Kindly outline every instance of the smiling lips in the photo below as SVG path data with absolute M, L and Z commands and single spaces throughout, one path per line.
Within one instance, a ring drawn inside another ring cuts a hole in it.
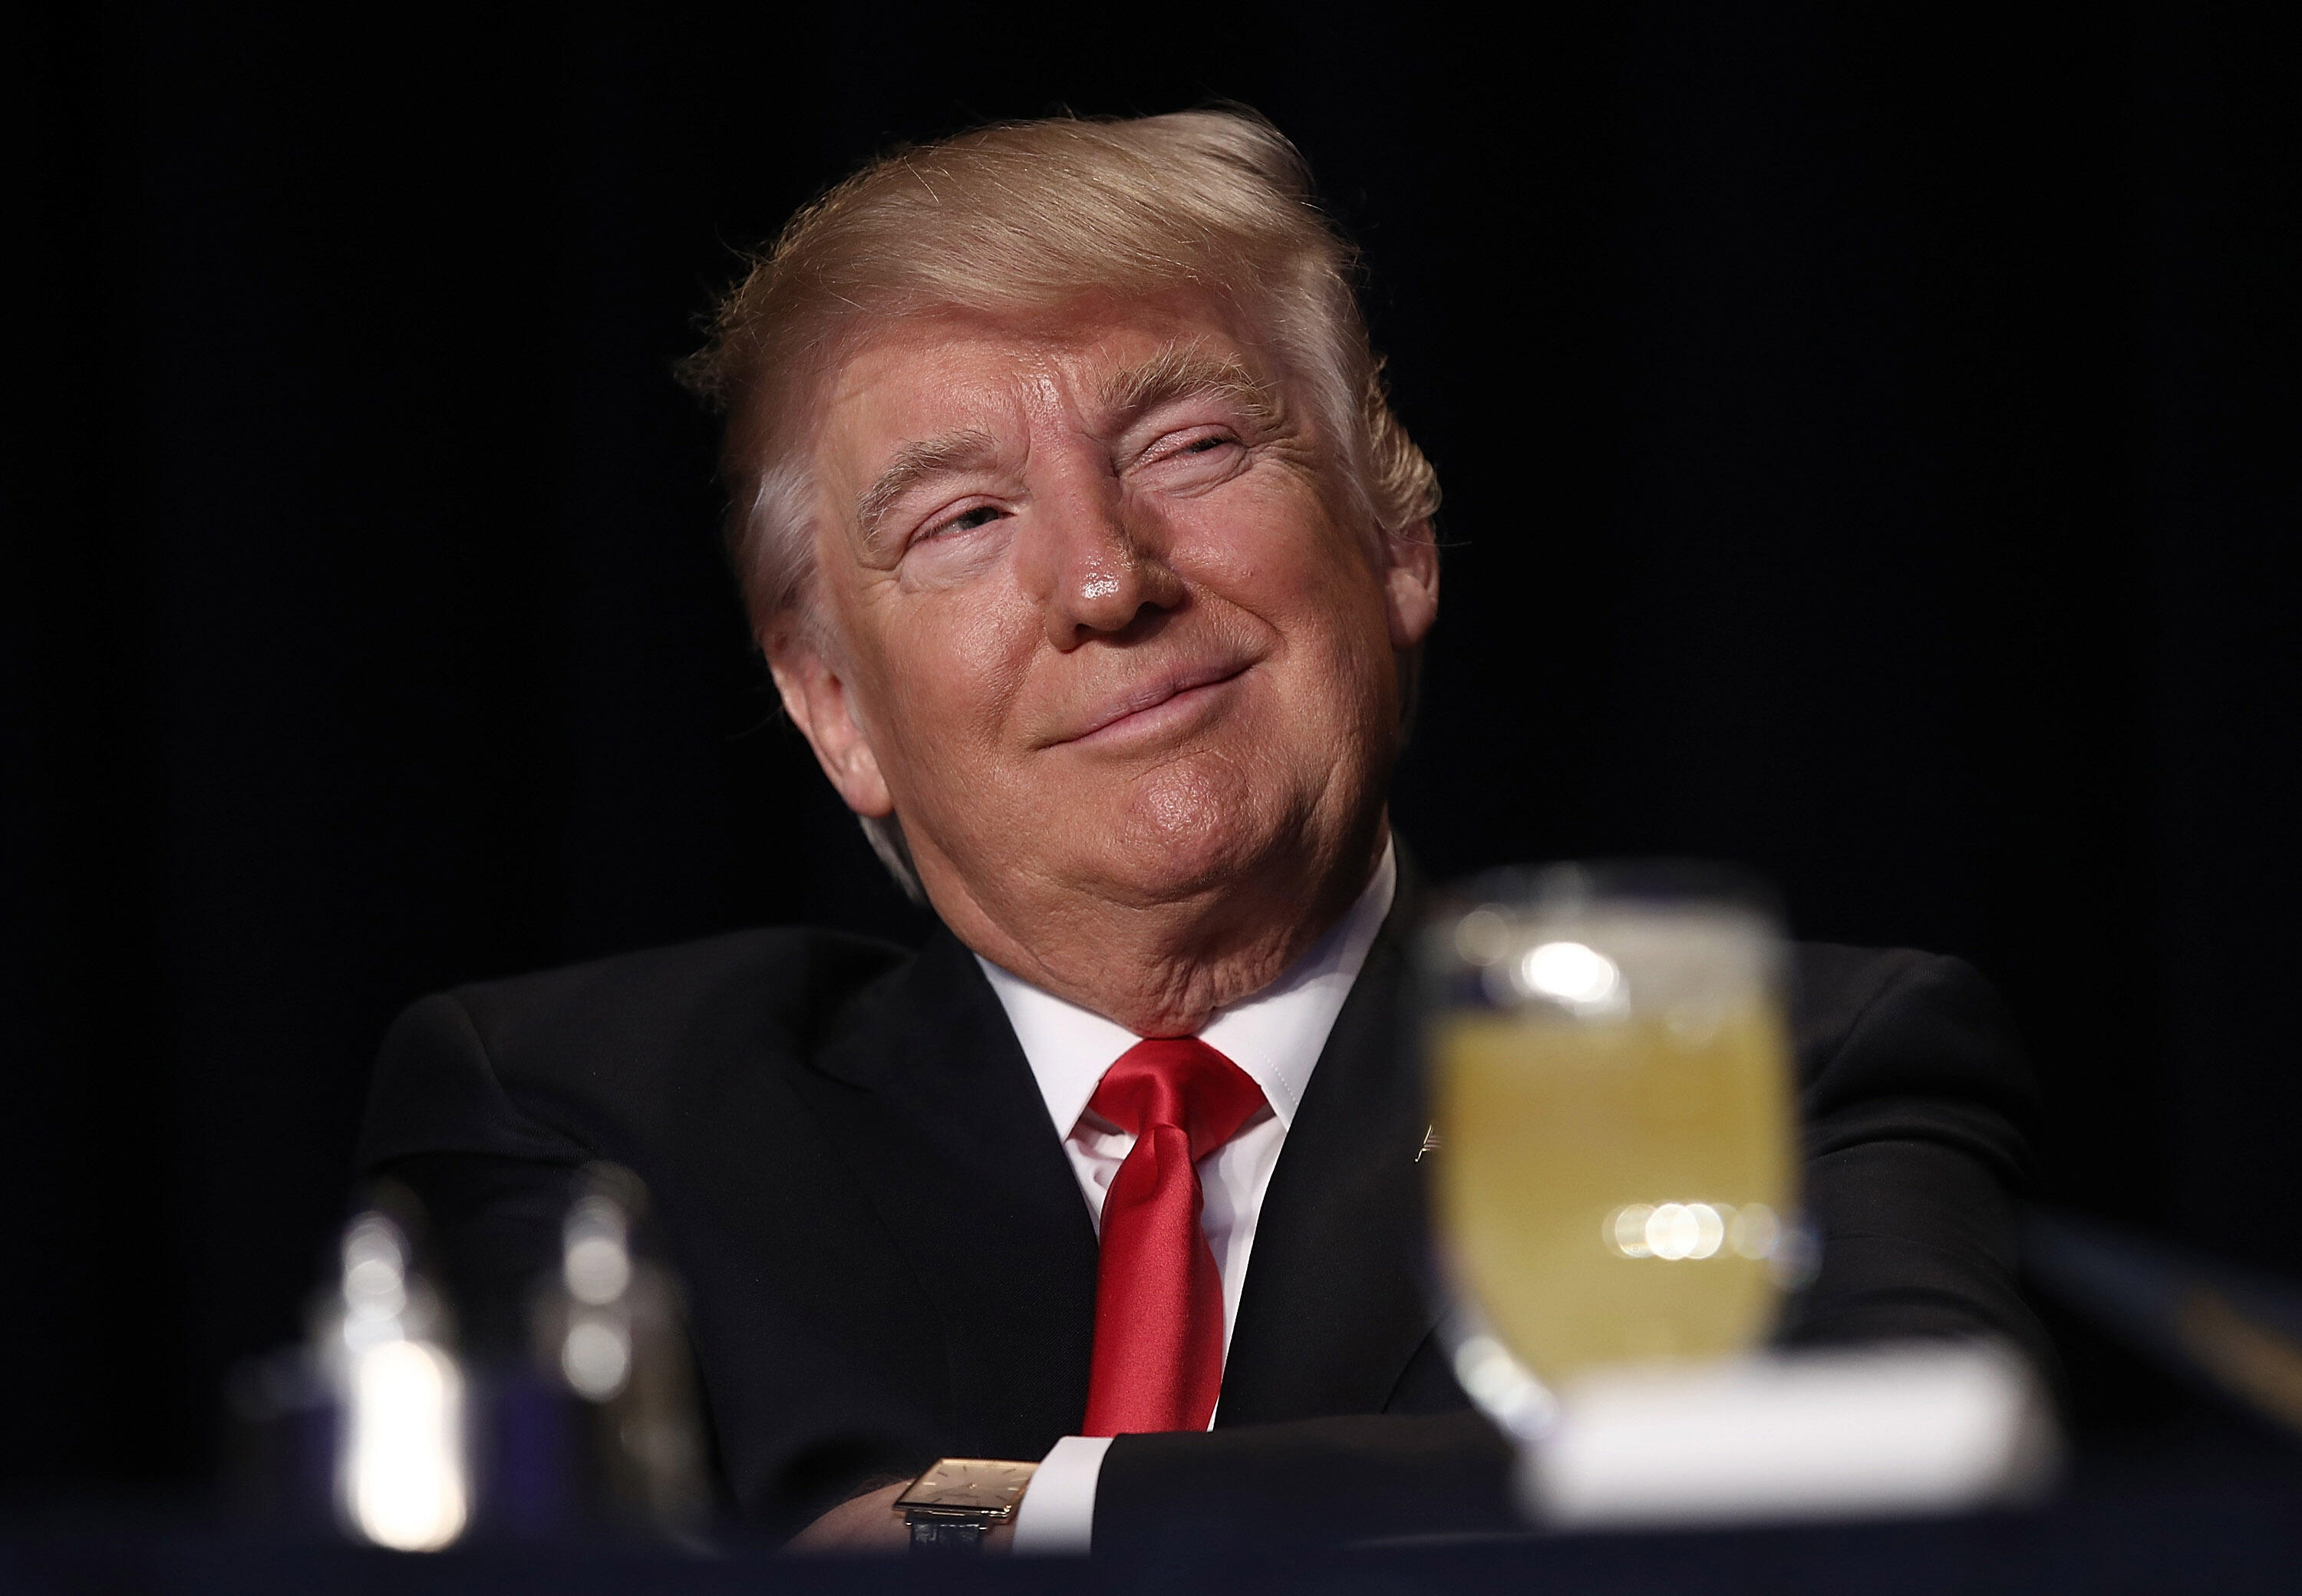
M 1153 732 L 1185 717 L 1214 689 L 1243 675 L 1252 662 L 1228 659 L 1175 667 L 1105 699 L 1088 716 L 1080 730 L 1054 740 L 1058 743 L 1108 742 L 1120 740 L 1136 732 Z

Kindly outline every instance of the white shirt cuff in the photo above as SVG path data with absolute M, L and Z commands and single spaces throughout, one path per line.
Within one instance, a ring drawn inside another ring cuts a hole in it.
M 1095 1502 L 1100 1470 L 1113 1438 L 1069 1436 L 1058 1440 L 1040 1464 L 1018 1507 L 1012 1552 L 1019 1556 L 1081 1556 L 1089 1552 Z

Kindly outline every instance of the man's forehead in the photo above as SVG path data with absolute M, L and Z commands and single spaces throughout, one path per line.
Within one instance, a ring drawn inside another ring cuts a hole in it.
M 876 335 L 848 357 L 825 393 L 824 418 L 834 428 L 870 433 L 915 431 L 927 420 L 964 409 L 1012 407 L 1021 393 L 1061 381 L 1080 356 L 1048 339 L 963 323 L 899 323 Z
M 1147 302 L 1052 316 L 1002 318 L 954 315 L 898 320 L 874 332 L 846 357 L 826 392 L 826 414 L 856 411 L 884 416 L 913 407 L 996 399 L 1008 393 L 1053 388 L 1077 401 L 1124 404 L 1142 385 L 1142 367 L 1180 365 L 1226 365 L 1259 375 L 1264 361 L 1215 311 Z

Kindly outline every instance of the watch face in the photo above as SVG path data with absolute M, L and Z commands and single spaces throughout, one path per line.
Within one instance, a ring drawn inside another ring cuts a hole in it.
M 1010 1510 L 1023 1493 L 1038 1466 L 1030 1463 L 986 1459 L 946 1458 L 938 1461 L 909 1487 L 895 1505 L 897 1509 L 928 1508 L 999 1515 Z

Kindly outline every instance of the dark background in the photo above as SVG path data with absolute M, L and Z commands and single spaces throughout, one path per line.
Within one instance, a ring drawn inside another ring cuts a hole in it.
M 181 1487 L 212 1468 L 223 1369 L 292 1335 L 340 1205 L 371 1051 L 398 1007 L 442 985 L 762 920 L 915 928 L 767 691 L 717 553 L 711 431 L 667 374 L 742 246 L 867 154 L 992 115 L 1169 110 L 1228 96 L 1260 106 L 1303 145 L 1368 256 L 1370 311 L 1406 417 L 1445 480 L 1446 605 L 1396 813 L 1435 874 L 1513 858 L 1686 852 L 1750 861 L 1781 882 L 1802 935 L 1960 952 L 1995 979 L 2019 1015 L 2051 1095 L 2050 1196 L 2253 1262 L 2300 1272 L 2297 725 L 2297 55 L 2273 6 L 1580 5 L 1474 30 L 1410 8 L 751 7 L 740 13 L 579 3 L 529 16 L 272 5 L 28 12 L 1 54 L 13 225 L 0 640 L 1 1472 L 19 1484 Z

